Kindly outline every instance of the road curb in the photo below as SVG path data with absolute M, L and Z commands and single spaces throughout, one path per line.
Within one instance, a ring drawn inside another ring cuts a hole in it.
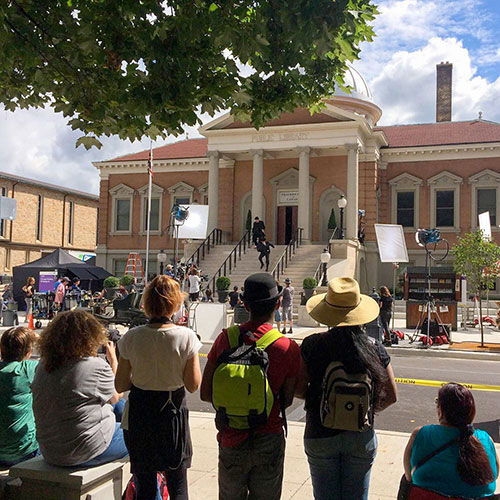
M 387 347 L 386 350 L 392 356 L 399 356 L 403 357 L 408 356 L 419 356 L 432 357 L 457 359 L 478 360 L 496 361 L 500 360 L 500 353 L 453 350 L 445 349 L 434 350 L 431 348 L 416 348 L 394 347 Z

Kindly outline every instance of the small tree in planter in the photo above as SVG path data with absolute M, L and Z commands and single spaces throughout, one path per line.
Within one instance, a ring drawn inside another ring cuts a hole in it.
M 306 301 L 312 296 L 318 284 L 317 280 L 313 277 L 306 277 L 303 281 L 303 283 L 304 297 Z
M 247 215 L 246 222 L 245 226 L 247 231 L 251 230 L 252 228 L 252 216 L 251 211 L 249 208 Z
M 228 277 L 224 276 L 220 276 L 216 281 L 215 286 L 218 296 L 219 303 L 226 303 L 230 290 L 231 281 Z
M 133 286 L 134 281 L 134 277 L 128 274 L 126 274 L 122 276 L 120 280 L 120 285 L 121 285 L 128 291 L 130 291 L 132 284 Z
M 120 282 L 118 278 L 114 276 L 109 276 L 104 280 L 103 285 L 103 286 L 106 291 L 106 298 L 112 301 L 119 292 L 119 286 Z
M 470 290 L 479 300 L 480 317 L 479 321 L 481 332 L 481 347 L 484 347 L 484 337 L 481 300 L 486 290 L 493 289 L 495 281 L 499 274 L 498 262 L 500 261 L 500 247 L 493 242 L 484 239 L 482 231 L 479 230 L 473 233 L 467 233 L 463 238 L 459 238 L 459 242 L 453 248 L 451 252 L 455 257 L 454 268 L 457 273 L 466 276 L 468 285 Z
M 331 213 L 328 222 L 328 230 L 333 231 L 337 226 L 335 212 L 333 207 L 331 210 Z

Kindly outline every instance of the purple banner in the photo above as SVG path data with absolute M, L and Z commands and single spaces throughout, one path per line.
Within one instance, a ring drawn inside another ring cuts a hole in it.
M 47 272 L 43 271 L 39 273 L 39 277 L 38 292 L 54 292 L 54 284 L 56 279 L 57 271 L 51 271 Z

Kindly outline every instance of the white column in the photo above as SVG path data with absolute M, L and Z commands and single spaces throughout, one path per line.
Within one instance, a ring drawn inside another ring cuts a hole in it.
M 209 232 L 218 226 L 218 209 L 219 187 L 219 151 L 210 151 L 206 154 L 209 158 L 208 194 L 209 213 L 208 228 Z
M 347 150 L 347 188 L 346 195 L 347 203 L 345 217 L 346 239 L 357 239 L 358 235 L 358 204 L 359 182 L 359 175 L 358 156 L 359 148 L 358 144 L 346 144 L 345 146 Z
M 252 220 L 256 217 L 263 219 L 264 216 L 263 211 L 263 150 L 254 150 L 250 152 L 253 154 L 253 164 L 252 187 Z
M 298 148 L 299 156 L 299 172 L 298 187 L 299 191 L 298 202 L 298 226 L 303 229 L 302 236 L 304 242 L 310 242 L 311 237 L 310 230 L 310 190 L 309 175 L 310 167 L 309 169 L 310 147 L 303 147 Z

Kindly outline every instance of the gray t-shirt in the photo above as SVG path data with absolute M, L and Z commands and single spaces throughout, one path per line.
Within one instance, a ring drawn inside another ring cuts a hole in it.
M 67 466 L 78 465 L 98 456 L 108 448 L 114 433 L 116 422 L 112 407 L 108 402 L 115 393 L 113 372 L 105 360 L 98 357 L 86 357 L 67 364 L 48 374 L 42 363 L 38 365 L 32 385 L 33 407 L 37 431 L 37 437 L 41 453 L 47 462 L 56 465 Z
M 294 290 L 293 286 L 288 286 L 283 289 L 282 302 L 282 307 L 284 308 L 288 308 L 292 306 L 294 291 Z

